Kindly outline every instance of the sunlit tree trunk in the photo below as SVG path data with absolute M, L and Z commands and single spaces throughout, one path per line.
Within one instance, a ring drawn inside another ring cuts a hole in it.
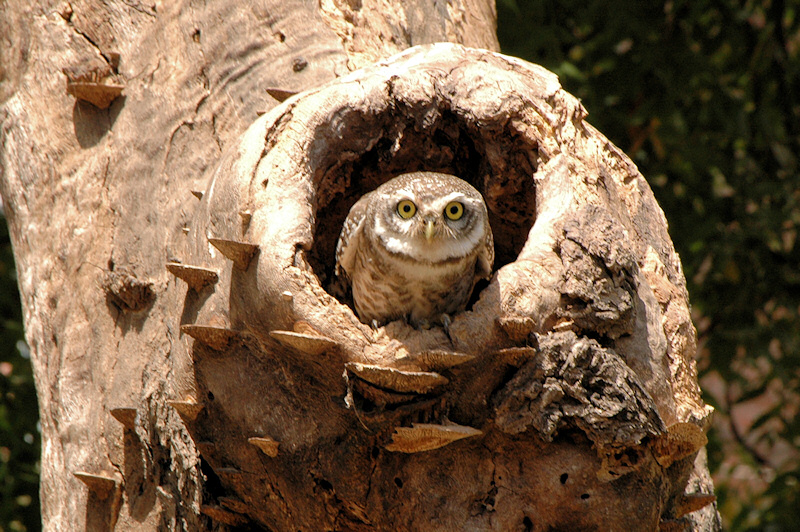
M 714 529 L 713 505 L 698 513 L 712 488 L 700 450 L 708 411 L 699 398 L 693 361 L 694 341 L 682 271 L 649 188 L 628 159 L 583 121 L 583 110 L 546 71 L 487 52 L 458 47 L 429 47 L 347 78 L 349 73 L 415 45 L 444 41 L 497 51 L 493 2 L 374 1 L 120 2 L 6 2 L 2 9 L 0 178 L 15 252 L 26 327 L 39 398 L 43 440 L 41 487 L 43 522 L 48 530 L 193 530 L 242 525 L 280 530 L 469 528 L 542 530 L 623 522 L 628 529 Z M 406 168 L 455 171 L 480 187 L 490 208 L 502 268 L 450 330 L 413 331 L 399 322 L 377 332 L 357 322 L 343 300 L 329 296 L 332 250 L 344 214 L 357 195 Z M 276 107 L 293 93 L 319 88 Z

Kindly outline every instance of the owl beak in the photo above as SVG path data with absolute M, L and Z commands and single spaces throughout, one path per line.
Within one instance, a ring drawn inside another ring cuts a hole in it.
M 426 240 L 431 241 L 435 233 L 435 221 L 430 219 L 425 222 L 425 226 L 424 233 Z

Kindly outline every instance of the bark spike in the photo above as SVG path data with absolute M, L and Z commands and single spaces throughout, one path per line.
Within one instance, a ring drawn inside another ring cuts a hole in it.
M 262 436 L 260 437 L 252 437 L 247 439 L 249 443 L 259 448 L 263 453 L 272 458 L 277 457 L 278 453 L 279 443 L 270 437 Z
M 397 427 L 392 437 L 392 441 L 385 448 L 390 451 L 408 453 L 422 452 L 437 449 L 458 440 L 475 436 L 482 435 L 482 431 L 471 427 L 454 424 L 429 424 L 415 423 L 410 427 Z
M 252 259 L 258 250 L 258 246 L 253 244 L 239 241 L 229 240 L 209 237 L 207 240 L 227 258 L 232 261 L 235 267 L 243 271 L 247 270 Z
M 192 422 L 196 420 L 199 414 L 204 408 L 204 404 L 189 400 L 187 401 L 169 401 L 168 405 L 175 409 L 178 414 L 185 423 Z
M 244 226 L 248 226 L 250 223 L 252 218 L 252 214 L 250 211 L 244 210 L 246 211 L 240 211 L 239 214 L 240 217 Z
M 353 379 L 351 382 L 353 389 L 365 398 L 374 403 L 381 408 L 387 405 L 393 405 L 413 402 L 419 399 L 418 395 L 413 393 L 403 393 L 390 391 L 380 388 L 360 379 Z
M 504 316 L 496 319 L 496 322 L 501 329 L 505 332 L 512 341 L 519 342 L 524 342 L 534 330 L 535 326 L 535 322 L 532 318 L 523 316 Z
M 94 474 L 82 471 L 78 471 L 73 473 L 74 476 L 86 485 L 88 489 L 100 499 L 105 499 L 118 488 L 119 483 L 116 479 L 110 476 Z
M 276 88 L 267 88 L 266 91 L 269 95 L 280 102 L 282 102 L 294 95 L 298 92 L 284 89 Z
M 166 265 L 167 270 L 175 276 L 186 282 L 189 287 L 198 292 L 207 285 L 216 283 L 219 278 L 218 273 L 213 270 L 197 266 L 187 265 L 175 262 L 168 262 Z
M 107 80 L 78 79 L 74 81 L 68 80 L 67 85 L 67 92 L 79 100 L 88 102 L 100 109 L 105 109 L 109 107 L 113 101 L 120 97 L 124 89 L 124 85 Z
M 511 348 L 502 349 L 496 352 L 495 356 L 501 361 L 516 367 L 520 367 L 526 362 L 536 356 L 536 349 L 531 347 L 513 347 Z
M 336 342 L 324 336 L 320 336 L 289 331 L 273 330 L 268 333 L 271 337 L 286 347 L 292 348 L 303 353 L 314 356 L 320 355 L 336 346 Z
M 110 409 L 110 414 L 128 430 L 133 430 L 135 427 L 135 422 L 137 414 L 137 409 L 130 407 L 118 407 Z
M 198 341 L 217 351 L 225 349 L 230 343 L 232 339 L 238 335 L 238 331 L 222 327 L 203 325 L 190 325 L 181 325 L 181 332 L 188 335 Z
M 383 366 L 350 362 L 345 365 L 347 369 L 360 378 L 374 385 L 399 392 L 405 392 L 426 393 L 449 382 L 447 378 L 435 372 L 406 371 Z
M 668 427 L 667 432 L 656 439 L 653 444 L 653 450 L 656 460 L 662 467 L 667 468 L 677 461 L 690 456 L 706 445 L 708 440 L 703 430 L 693 423 L 677 423 Z
M 701 509 L 710 504 L 714 503 L 716 500 L 716 496 L 712 494 L 702 493 L 696 493 L 694 494 L 684 494 L 678 501 L 675 510 L 675 516 L 679 518 Z
M 442 350 L 433 350 L 429 351 L 425 351 L 414 356 L 413 359 L 424 371 L 447 369 L 470 361 L 476 358 L 474 355 L 470 355 L 458 352 Z

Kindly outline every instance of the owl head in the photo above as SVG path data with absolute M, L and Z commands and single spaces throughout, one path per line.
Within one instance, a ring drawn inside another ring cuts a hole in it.
M 399 176 L 383 184 L 375 190 L 368 209 L 367 219 L 373 226 L 371 232 L 387 250 L 419 261 L 435 263 L 465 256 L 474 253 L 483 242 L 489 229 L 486 206 L 480 193 L 468 183 L 452 175 L 430 172 L 415 172 Z

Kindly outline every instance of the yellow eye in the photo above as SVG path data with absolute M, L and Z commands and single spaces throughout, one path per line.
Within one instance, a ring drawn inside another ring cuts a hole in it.
M 448 219 L 455 221 L 459 219 L 463 216 L 464 208 L 462 203 L 455 201 L 448 203 L 444 211 L 445 215 Z
M 415 204 L 409 200 L 401 200 L 397 205 L 397 212 L 402 218 L 407 219 L 411 218 L 415 214 L 417 209 Z

